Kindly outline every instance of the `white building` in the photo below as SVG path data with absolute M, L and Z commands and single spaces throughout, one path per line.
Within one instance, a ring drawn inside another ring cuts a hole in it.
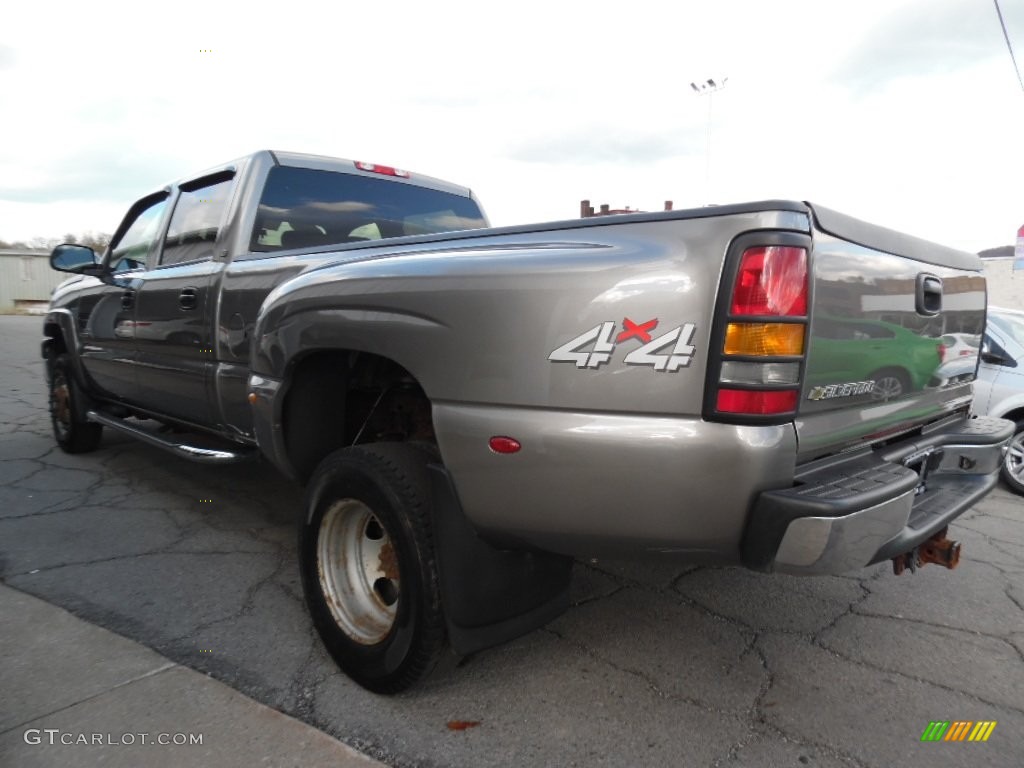
M 49 265 L 49 252 L 21 250 L 0 249 L 0 314 L 21 312 L 40 313 L 44 311 L 54 288 L 69 276 L 52 270 Z
M 988 301 L 990 305 L 1007 308 L 1024 310 L 1024 270 L 1013 271 L 1013 257 L 996 257 L 983 260 L 988 289 Z

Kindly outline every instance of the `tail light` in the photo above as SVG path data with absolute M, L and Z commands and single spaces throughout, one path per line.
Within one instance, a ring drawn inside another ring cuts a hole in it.
M 392 167 L 367 162 L 357 161 L 355 163 L 356 168 L 364 171 L 403 178 L 410 178 L 410 172 Z
M 747 315 L 805 316 L 807 312 L 807 252 L 804 248 L 784 246 L 770 246 L 747 249 L 743 252 L 736 282 L 734 288 L 730 311 L 732 315 Z
M 718 365 L 710 370 L 713 375 L 708 402 L 708 418 L 731 421 L 745 421 L 752 416 L 754 422 L 774 421 L 794 415 L 798 405 L 802 366 L 806 351 L 809 296 L 809 249 L 803 246 L 779 244 L 748 247 L 740 254 L 728 294 L 720 298 L 719 305 L 728 307 L 728 316 L 719 335 Z
M 946 348 L 945 344 L 939 342 L 936 347 L 939 359 L 939 363 L 941 364 L 945 362 Z

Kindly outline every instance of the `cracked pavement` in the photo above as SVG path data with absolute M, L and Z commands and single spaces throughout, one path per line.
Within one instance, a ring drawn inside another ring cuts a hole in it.
M 951 527 L 950 536 L 965 543 L 961 566 L 953 572 L 934 566 L 895 578 L 886 564 L 842 577 L 801 578 L 651 563 L 577 562 L 571 610 L 547 627 L 503 646 L 477 654 L 408 693 L 386 699 L 364 691 L 339 673 L 318 642 L 302 602 L 293 538 L 302 492 L 265 464 L 219 467 L 196 466 L 107 430 L 98 452 L 72 457 L 57 449 L 50 432 L 39 346 L 41 318 L 0 316 L 0 576 L 6 584 L 65 608 L 82 618 L 142 643 L 179 663 L 200 670 L 393 766 L 860 766 L 1021 766 L 1024 744 L 1024 500 L 1001 487 Z M 920 736 L 930 720 L 998 720 L 988 743 L 920 743 Z M 475 728 L 457 732 L 445 727 L 449 720 L 481 721 Z

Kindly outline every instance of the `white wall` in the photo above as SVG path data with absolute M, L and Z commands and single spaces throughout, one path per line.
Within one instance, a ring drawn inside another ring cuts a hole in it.
M 990 305 L 1007 308 L 1024 309 L 1024 270 L 1013 271 L 1013 258 L 994 258 L 983 260 L 988 287 L 988 300 Z
M 38 253 L 27 251 L 2 251 L 0 255 L 0 313 L 14 312 L 18 302 L 48 301 L 53 289 L 69 276 L 50 269 L 47 253 Z

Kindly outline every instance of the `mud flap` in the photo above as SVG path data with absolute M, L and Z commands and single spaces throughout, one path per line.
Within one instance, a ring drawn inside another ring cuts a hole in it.
M 55 347 L 55 341 L 51 338 L 45 338 L 41 344 L 41 356 L 44 361 L 44 365 L 46 376 L 46 382 L 48 386 L 51 384 L 53 375 L 53 364 L 57 354 Z
M 442 599 L 450 643 L 458 654 L 465 655 L 514 639 L 548 623 L 568 609 L 572 558 L 548 553 L 499 549 L 483 540 L 463 513 L 450 477 L 441 465 L 431 464 L 429 468 L 433 503 L 433 528 Z

